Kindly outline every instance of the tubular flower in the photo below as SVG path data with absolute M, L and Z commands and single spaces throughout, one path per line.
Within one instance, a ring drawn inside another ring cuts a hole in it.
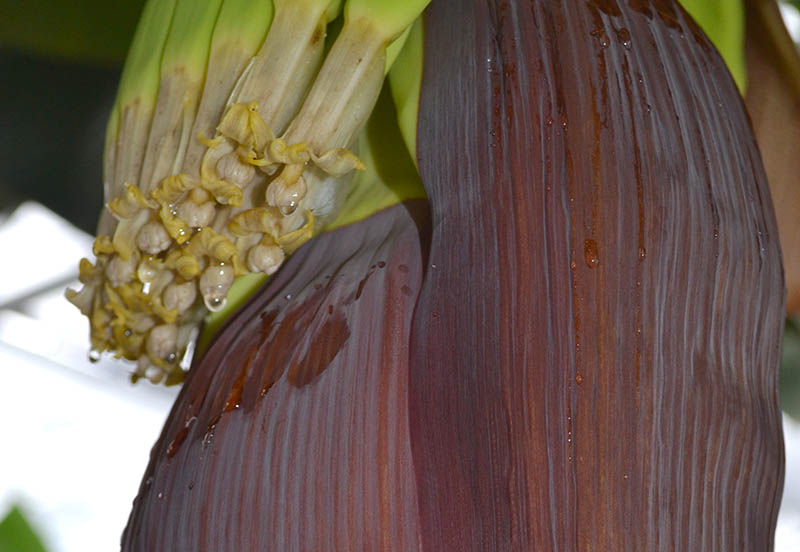
M 175 383 L 181 381 L 191 359 L 191 344 L 206 313 L 223 309 L 236 277 L 251 274 L 267 276 L 275 273 L 286 258 L 337 216 L 348 193 L 350 172 L 366 169 L 352 149 L 379 95 L 384 75 L 405 38 L 404 32 L 428 2 L 393 3 L 352 0 L 346 6 L 341 28 L 323 60 L 327 25 L 342 11 L 339 0 L 211 1 L 152 1 L 147 5 L 123 77 L 117 104 L 109 124 L 105 172 L 106 205 L 94 250 L 96 261 L 86 267 L 81 291 L 68 291 L 67 297 L 92 320 L 91 339 L 94 355 L 106 351 L 138 363 L 133 377 Z
M 736 85 L 711 42 L 673 0 L 539 2 L 434 0 L 414 23 L 425 4 L 350 0 L 343 6 L 311 1 L 278 2 L 266 38 L 254 30 L 247 49 L 224 23 L 247 2 L 224 2 L 216 8 L 202 84 L 193 84 L 190 62 L 179 72 L 167 52 L 197 51 L 196 38 L 172 46 L 174 29 L 200 29 L 199 12 L 178 1 L 168 30 L 159 30 L 167 3 L 149 3 L 123 81 L 107 158 L 108 207 L 95 248 L 97 263 L 81 262 L 82 291 L 72 297 L 89 316 L 94 347 L 139 360 L 138 375 L 180 380 L 179 360 L 204 315 L 225 303 L 232 286 L 255 290 L 249 301 L 226 319 L 211 316 L 185 383 L 152 454 L 122 541 L 123 550 L 747 550 L 771 548 L 784 466 L 776 380 L 786 298 L 775 219 L 760 156 Z M 157 36 L 164 43 L 156 101 L 133 101 L 124 84 L 140 42 Z

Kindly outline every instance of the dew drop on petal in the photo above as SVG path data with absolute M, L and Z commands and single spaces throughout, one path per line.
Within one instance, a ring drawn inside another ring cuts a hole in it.
M 600 261 L 599 257 L 598 248 L 596 241 L 592 239 L 587 239 L 584 243 L 584 251 L 585 261 L 588 267 L 592 269 L 597 267 Z
M 204 297 L 204 302 L 209 311 L 213 312 L 217 312 L 221 311 L 224 307 L 226 303 L 226 298 L 216 298 Z

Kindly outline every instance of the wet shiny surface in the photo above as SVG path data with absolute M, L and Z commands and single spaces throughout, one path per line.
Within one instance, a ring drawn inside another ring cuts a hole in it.
M 771 547 L 782 482 L 783 447 L 776 391 L 784 295 L 776 227 L 763 168 L 739 95 L 720 58 L 673 0 L 595 0 L 588 2 L 434 2 L 427 13 L 426 57 L 418 139 L 419 165 L 431 202 L 434 225 L 429 261 L 440 268 L 427 273 L 412 326 L 410 389 L 411 440 L 418 485 L 422 547 L 432 550 L 759 550 Z
M 254 550 L 277 549 L 318 550 L 372 550 L 391 546 L 409 550 L 417 544 L 416 486 L 411 463 L 407 411 L 408 336 L 412 309 L 422 276 L 421 232 L 426 235 L 427 206 L 422 201 L 394 207 L 363 222 L 319 237 L 292 256 L 270 283 L 229 321 L 193 368 L 155 448 L 123 540 L 124 550 Z

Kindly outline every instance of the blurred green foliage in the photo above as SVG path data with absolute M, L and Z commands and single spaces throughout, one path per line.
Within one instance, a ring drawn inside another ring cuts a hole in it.
M 746 84 L 746 64 L 744 50 L 745 25 L 743 0 L 680 0 L 682 5 L 703 30 L 722 55 L 741 92 L 744 92 Z
M 18 506 L 14 506 L 0 522 L 0 552 L 45 552 L 45 547 Z
M 33 53 L 69 59 L 118 64 L 124 58 L 145 0 L 118 0 L 111 2 L 104 0 L 0 0 L 0 47 L 12 48 Z
M 787 320 L 787 321 L 785 330 L 779 384 L 781 405 L 784 411 L 800 422 L 800 319 L 796 318 Z

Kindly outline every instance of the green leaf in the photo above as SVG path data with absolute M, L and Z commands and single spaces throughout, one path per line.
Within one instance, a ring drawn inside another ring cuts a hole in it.
M 6 516 L 0 523 L 0 552 L 45 552 L 45 548 L 21 510 L 17 506 L 13 506 Z
M 742 0 L 680 0 L 683 6 L 703 30 L 721 54 L 736 82 L 739 89 L 742 94 L 746 87 L 746 65 L 744 51 L 744 40 L 745 32 L 744 9 Z
M 785 330 L 779 384 L 781 405 L 784 412 L 800 421 L 800 330 L 798 326 L 800 319 L 788 319 Z
M 123 61 L 145 0 L 120 0 L 113 2 L 102 0 L 0 0 L 0 46 L 52 56 L 78 60 L 111 63 L 117 63 Z

